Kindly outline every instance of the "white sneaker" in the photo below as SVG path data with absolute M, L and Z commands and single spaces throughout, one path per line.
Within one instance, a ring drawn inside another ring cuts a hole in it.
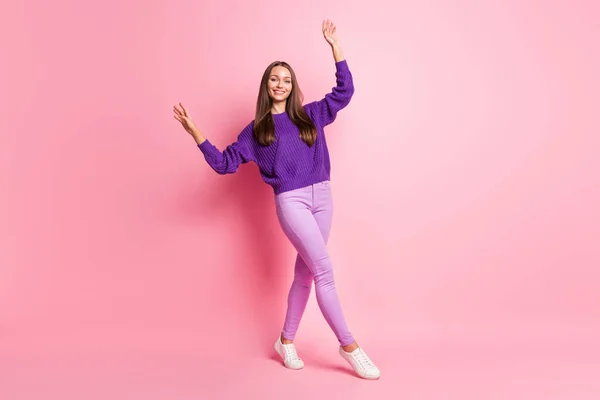
M 302 359 L 298 356 L 294 344 L 283 344 L 281 341 L 281 337 L 279 337 L 274 345 L 275 351 L 279 354 L 282 359 L 284 363 L 285 367 L 296 370 L 304 368 L 304 363 Z
M 374 364 L 365 352 L 360 347 L 349 353 L 343 350 L 343 349 L 340 345 L 339 350 L 340 354 L 344 359 L 350 363 L 354 370 L 361 378 L 368 379 L 379 379 L 380 375 L 380 371 Z

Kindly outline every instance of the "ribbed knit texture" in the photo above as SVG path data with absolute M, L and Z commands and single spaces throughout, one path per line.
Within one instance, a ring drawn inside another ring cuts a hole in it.
M 352 76 L 346 60 L 336 62 L 336 86 L 321 100 L 310 103 L 303 106 L 309 116 L 315 124 L 317 132 L 317 139 L 311 148 L 300 137 L 300 131 L 291 121 L 287 113 L 273 114 L 275 129 L 275 141 L 268 146 L 261 145 L 253 136 L 253 120 L 244 128 L 235 142 L 230 145 L 222 152 L 207 140 L 198 146 L 210 166 L 219 174 L 235 173 L 241 164 L 253 161 L 258 165 L 263 181 L 271 186 L 276 194 L 299 188 L 330 179 L 330 162 L 329 153 L 323 129 L 335 120 L 337 113 L 349 103 L 354 91 Z

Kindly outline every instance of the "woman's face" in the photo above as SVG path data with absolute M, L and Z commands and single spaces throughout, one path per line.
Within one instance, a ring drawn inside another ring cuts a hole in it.
M 289 96 L 292 90 L 292 82 L 291 75 L 288 69 L 281 66 L 277 66 L 272 69 L 267 83 L 268 91 L 269 95 L 274 102 L 285 102 Z

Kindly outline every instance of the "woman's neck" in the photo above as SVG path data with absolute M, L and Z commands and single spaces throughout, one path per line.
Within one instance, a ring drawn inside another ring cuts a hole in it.
M 274 114 L 280 114 L 285 112 L 286 110 L 286 103 L 284 102 L 282 103 L 273 103 L 271 109 L 271 113 Z

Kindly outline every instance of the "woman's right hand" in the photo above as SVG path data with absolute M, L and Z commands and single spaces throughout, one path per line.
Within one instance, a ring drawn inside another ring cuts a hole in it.
M 202 143 L 205 139 L 198 130 L 195 126 L 193 121 L 189 114 L 181 102 L 179 104 L 174 106 L 174 118 L 180 122 L 185 130 L 191 135 L 198 144 Z

